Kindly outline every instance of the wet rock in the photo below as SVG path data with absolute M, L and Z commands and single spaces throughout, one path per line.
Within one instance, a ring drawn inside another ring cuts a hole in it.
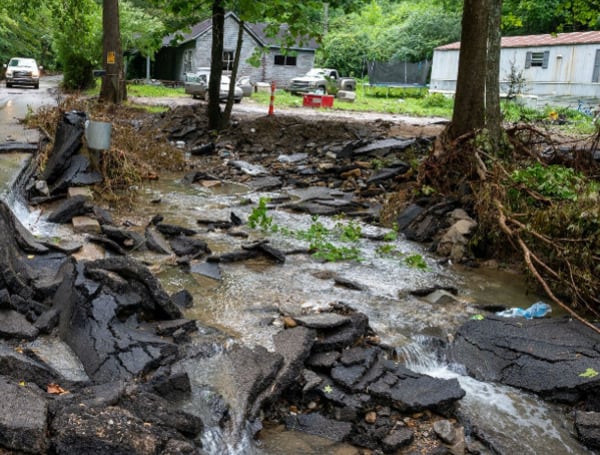
M 85 196 L 79 195 L 64 200 L 47 218 L 49 222 L 60 224 L 70 223 L 73 217 L 85 214 L 89 212 L 88 200 Z
M 428 409 L 435 409 L 442 413 L 446 412 L 447 408 L 463 397 L 465 393 L 460 387 L 456 379 L 447 380 L 435 378 L 413 372 L 399 365 L 395 365 L 390 362 L 386 367 L 386 373 L 376 381 L 369 385 L 369 392 L 388 403 L 392 402 L 394 407 L 403 412 L 413 412 Z
M 104 408 L 88 408 L 83 413 L 79 406 L 75 405 L 73 407 L 60 410 L 51 422 L 52 441 L 57 454 L 74 455 L 89 453 L 123 455 L 144 455 L 152 453 L 161 453 L 162 445 L 171 437 L 177 438 L 174 431 L 166 431 L 158 427 L 145 425 L 143 421 L 127 410 L 120 407 L 113 406 Z
M 257 192 L 277 189 L 282 187 L 284 181 L 279 177 L 268 176 L 268 177 L 257 178 L 250 180 L 247 184 L 250 188 Z
M 40 179 L 47 181 L 49 185 L 53 184 L 67 169 L 71 159 L 81 148 L 84 131 L 84 123 L 87 117 L 85 113 L 73 111 L 64 114 L 57 126 L 54 142 L 54 146 Z
M 115 242 L 121 247 L 127 250 L 138 250 L 145 245 L 145 240 L 143 236 L 137 232 L 132 231 L 125 229 L 118 228 L 114 226 L 106 225 L 101 225 L 101 232 L 111 240 Z
M 172 302 L 178 307 L 181 308 L 191 308 L 193 305 L 193 300 L 194 302 L 193 296 L 188 290 L 184 289 L 175 293 L 171 297 Z
M 40 390 L 31 385 L 21 385 L 4 377 L 0 377 L 0 394 L 2 398 L 0 402 L 0 446 L 6 449 L 16 451 L 20 453 L 46 453 L 50 443 L 47 438 L 47 417 L 48 411 L 46 402 Z
M 469 253 L 468 244 L 477 226 L 477 222 L 472 219 L 460 219 L 453 224 L 443 235 L 438 244 L 437 249 L 437 253 L 442 256 L 448 257 L 456 262 L 461 262 L 469 257 Z
M 366 155 L 380 157 L 396 152 L 401 152 L 416 144 L 416 139 L 405 139 L 391 138 L 372 142 L 370 144 L 354 149 L 352 155 L 354 157 Z
M 157 230 L 162 234 L 168 237 L 193 236 L 197 233 L 195 230 L 184 227 L 166 223 L 159 222 L 155 224 Z
M 114 225 L 114 221 L 112 216 L 110 212 L 98 206 L 94 205 L 92 208 L 92 212 L 95 219 L 102 225 Z
M 352 430 L 352 424 L 348 422 L 341 422 L 327 418 L 320 414 L 315 412 L 315 413 L 286 417 L 285 424 L 288 429 L 302 432 L 329 439 L 338 442 L 343 442 L 348 438 Z
M 166 340 L 138 328 L 136 324 L 128 323 L 128 318 L 135 317 L 145 321 L 177 319 L 182 317 L 181 312 L 147 269 L 131 259 L 114 257 L 85 263 L 75 267 L 70 263 L 61 270 L 63 281 L 55 296 L 56 307 L 61 308 L 60 334 L 82 361 L 89 376 L 96 381 L 127 379 L 146 371 L 153 366 L 157 366 L 163 359 L 176 354 L 177 348 Z
M 200 418 L 181 410 L 175 408 L 171 403 L 157 395 L 139 390 L 127 395 L 121 399 L 119 404 L 130 411 L 145 423 L 150 423 L 159 427 L 172 428 L 184 435 L 193 438 L 197 436 L 203 429 L 203 423 Z
M 101 246 L 107 250 L 119 255 L 123 256 L 127 255 L 127 251 L 123 248 L 116 242 L 106 237 L 92 234 L 87 236 L 87 240 L 91 243 L 93 243 Z
M 149 226 L 145 230 L 145 235 L 146 245 L 149 250 L 161 254 L 169 255 L 173 253 L 167 241 L 157 229 L 153 227 Z
M 193 156 L 202 156 L 214 154 L 216 149 L 215 144 L 214 142 L 209 142 L 211 143 L 196 146 L 191 148 L 189 153 Z
M 169 245 L 174 253 L 178 256 L 187 257 L 194 259 L 211 253 L 207 243 L 202 240 L 188 237 L 184 235 L 180 235 L 169 241 Z
M 35 384 L 44 389 L 50 383 L 59 381 L 62 379 L 59 374 L 52 370 L 48 366 L 14 350 L 4 345 L 0 344 L 0 375 L 10 378 L 17 382 L 22 381 Z
M 438 234 L 441 231 L 448 227 L 448 219 L 447 214 L 458 207 L 458 201 L 450 199 L 439 202 L 428 207 L 419 212 L 418 206 L 411 206 L 402 214 L 398 220 L 398 224 L 400 232 L 404 233 L 407 239 L 423 243 L 432 241 Z M 408 220 L 412 217 L 412 221 Z
M 191 392 L 191 386 L 188 373 L 184 372 L 179 372 L 167 375 L 158 375 L 153 378 L 151 382 L 152 388 L 162 397 L 170 401 L 179 401 L 189 396 Z
M 192 264 L 190 268 L 190 272 L 204 276 L 215 280 L 220 281 L 222 277 L 220 268 L 217 262 L 205 262 L 203 263 L 196 263 Z
M 394 179 L 394 178 L 404 174 L 410 169 L 410 165 L 406 163 L 399 163 L 395 167 L 383 168 L 374 173 L 367 181 L 368 184 L 381 182 L 390 179 Z
M 277 353 L 271 353 L 259 346 L 252 349 L 240 346 L 235 348 L 228 353 L 228 357 L 234 366 L 236 382 L 240 387 L 238 390 L 246 400 L 245 408 L 249 410 L 253 408 L 254 401 L 258 396 L 274 380 L 283 364 L 283 359 L 281 355 Z M 256 417 L 247 413 L 248 418 Z
M 252 244 L 241 246 L 245 250 L 256 251 L 263 254 L 263 255 L 277 263 L 281 264 L 285 263 L 285 253 L 271 246 L 268 242 L 264 241 L 260 241 Z
M 366 290 L 367 288 L 359 283 L 356 282 L 340 276 L 335 275 L 337 276 L 334 277 L 334 281 L 337 286 L 343 287 L 351 290 L 362 291 Z
M 9 339 L 19 339 L 30 340 L 35 338 L 38 334 L 38 329 L 27 321 L 27 319 L 21 314 L 11 310 L 0 310 L 0 338 Z
M 231 262 L 237 262 L 260 257 L 265 257 L 277 263 L 285 263 L 285 253 L 269 245 L 267 241 L 261 241 L 241 246 L 243 250 L 234 251 L 218 256 L 210 256 L 206 261 L 215 263 L 220 262 L 226 263 Z
M 229 165 L 241 171 L 246 174 L 253 176 L 267 175 L 270 173 L 263 166 L 259 165 L 252 164 L 246 161 L 240 160 L 233 160 L 228 162 Z
M 76 233 L 80 233 L 99 234 L 101 231 L 101 227 L 97 220 L 87 216 L 76 216 L 72 218 L 73 231 Z
M 30 153 L 38 151 L 38 144 L 32 143 L 28 143 L 13 141 L 6 142 L 0 143 L 0 153 L 10 153 L 19 152 Z
M 392 453 L 402 447 L 409 445 L 413 441 L 414 437 L 414 433 L 409 429 L 405 427 L 401 427 L 394 429 L 383 439 L 382 444 L 383 448 L 386 453 Z
M 449 349 L 449 360 L 464 365 L 468 374 L 480 380 L 498 382 L 539 394 L 546 398 L 571 403 L 591 399 L 600 392 L 597 379 L 591 375 L 585 375 L 586 371 L 600 371 L 600 354 L 597 349 L 600 336 L 579 322 L 565 318 L 558 318 L 535 320 L 527 320 L 523 318 L 504 318 L 491 315 L 480 321 L 469 321 L 459 328 Z
M 40 315 L 36 320 L 34 324 L 35 328 L 41 333 L 45 334 L 49 334 L 58 324 L 60 315 L 58 309 L 54 308 L 51 308 Z
M 350 317 L 331 312 L 325 312 L 314 315 L 298 316 L 294 318 L 298 323 L 307 327 L 317 329 L 333 329 L 350 323 L 351 319 Z
M 83 155 L 74 155 L 70 159 L 66 168 L 55 182 L 55 183 L 50 186 L 50 194 L 64 194 L 70 186 L 79 186 L 94 185 L 103 181 L 102 175 L 98 172 L 91 169 L 91 163 L 88 157 Z
M 579 439 L 587 446 L 594 449 L 600 448 L 600 412 L 593 412 L 577 411 L 575 414 L 575 427 Z
M 442 289 L 438 289 L 429 294 L 424 297 L 424 300 L 434 305 L 445 305 L 456 304 L 460 301 L 455 297 L 455 295 Z
M 318 370 L 323 369 L 328 370 L 334 365 L 341 355 L 338 351 L 330 351 L 328 352 L 321 352 L 312 354 L 306 361 L 306 365 L 314 369 Z
M 340 349 L 346 346 L 351 346 L 364 335 L 368 324 L 368 320 L 367 316 L 361 313 L 354 313 L 350 315 L 350 323 L 344 325 L 320 335 L 313 348 L 314 352 L 330 351 L 331 350 Z
M 193 332 L 198 330 L 195 320 L 181 319 L 175 319 L 177 320 L 163 321 L 156 323 L 156 333 L 160 336 L 171 336 L 178 330 L 183 330 L 187 333 Z

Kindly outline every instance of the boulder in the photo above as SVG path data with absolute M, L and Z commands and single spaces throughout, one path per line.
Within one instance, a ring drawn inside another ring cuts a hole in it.
M 449 361 L 464 365 L 468 374 L 482 381 L 498 382 L 539 394 L 546 398 L 569 403 L 594 399 L 600 392 L 600 381 L 596 372 L 600 372 L 600 353 L 597 348 L 600 343 L 600 335 L 578 321 L 567 318 L 537 319 L 529 320 L 522 318 L 506 318 L 490 315 L 481 320 L 470 320 L 459 328 L 448 351 Z
M 0 447 L 20 453 L 29 453 L 38 454 L 47 453 L 49 442 L 47 438 L 47 423 L 48 407 L 41 391 L 33 385 L 26 384 L 20 385 L 15 381 L 9 380 L 5 377 L 0 376 L 0 394 L 2 398 L 0 402 Z

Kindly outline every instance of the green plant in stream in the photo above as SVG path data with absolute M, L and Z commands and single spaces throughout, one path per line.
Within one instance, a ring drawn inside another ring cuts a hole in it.
M 253 229 L 260 228 L 263 230 L 267 230 L 271 228 L 273 219 L 267 215 L 267 205 L 270 199 L 262 196 L 259 200 L 258 206 L 253 209 L 248 219 L 248 226 Z
M 345 223 L 338 222 L 335 227 L 335 232 L 339 234 L 340 240 L 344 242 L 356 242 L 360 240 L 362 232 L 360 225 L 354 221 L 350 220 L 352 221 Z
M 429 270 L 429 268 L 426 262 L 423 257 L 419 254 L 411 254 L 413 255 L 406 256 L 404 259 L 404 263 L 408 266 L 412 268 L 414 268 L 422 270 Z

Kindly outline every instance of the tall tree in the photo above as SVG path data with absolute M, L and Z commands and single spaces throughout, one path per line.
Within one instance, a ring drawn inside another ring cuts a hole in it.
M 447 129 L 449 139 L 455 139 L 464 134 L 487 128 L 491 138 L 499 138 L 501 129 L 499 99 L 499 59 L 500 47 L 499 22 L 501 7 L 501 0 L 464 0 L 460 54 L 454 109 L 452 120 Z
M 220 106 L 220 83 L 222 72 L 223 54 L 224 24 L 225 10 L 223 0 L 213 0 L 212 9 L 212 37 L 211 60 L 211 67 L 209 83 L 208 116 L 208 126 L 210 130 L 219 130 L 224 126 Z
M 121 46 L 120 27 L 119 4 L 118 0 L 103 0 L 103 62 L 105 73 L 102 79 L 100 98 L 102 101 L 119 104 L 126 99 L 126 83 L 124 75 L 123 60 L 123 55 Z

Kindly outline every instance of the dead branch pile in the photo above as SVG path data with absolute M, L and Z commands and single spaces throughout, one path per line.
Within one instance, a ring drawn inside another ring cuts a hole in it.
M 473 248 L 486 255 L 501 253 L 510 243 L 513 253 L 520 255 L 531 277 L 537 281 L 548 297 L 578 319 L 600 319 L 600 165 L 593 159 L 600 140 L 600 131 L 585 140 L 558 143 L 547 134 L 528 125 L 518 125 L 506 131 L 508 147 L 502 153 L 486 151 L 478 134 L 462 137 L 452 142 L 442 139 L 443 152 L 430 157 L 421 168 L 420 183 L 429 185 L 447 195 L 457 191 L 464 185 L 469 185 L 474 210 L 479 222 L 479 230 L 473 241 Z

